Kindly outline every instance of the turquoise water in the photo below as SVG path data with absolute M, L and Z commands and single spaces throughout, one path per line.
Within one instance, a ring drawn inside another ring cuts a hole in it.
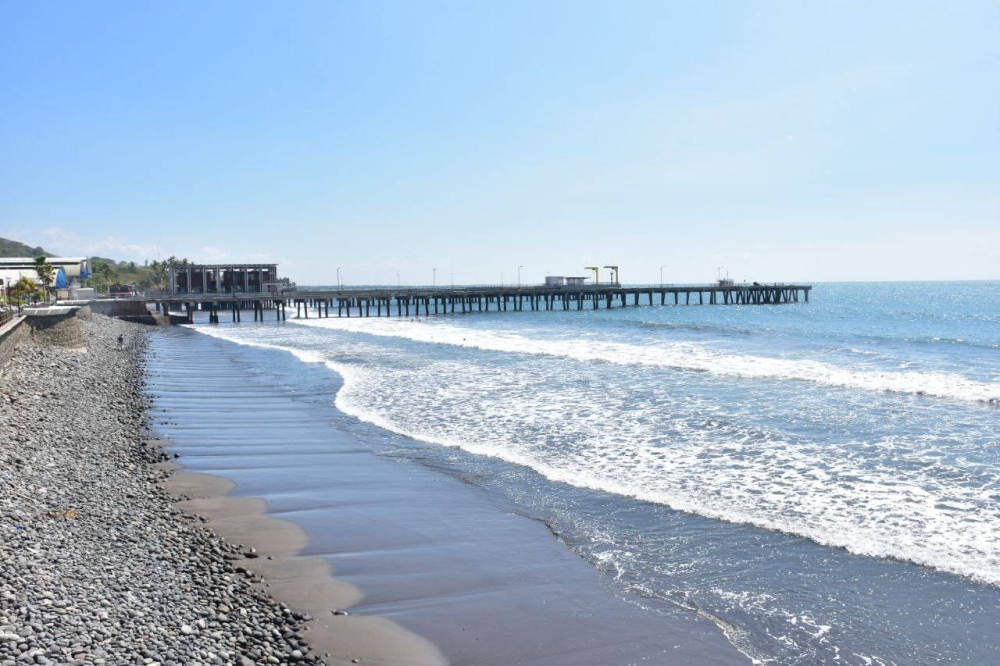
M 639 595 L 650 611 L 679 604 L 714 619 L 738 647 L 756 659 L 780 662 L 908 663 L 940 660 L 994 664 L 1000 651 L 1000 283 L 818 284 L 809 303 L 775 306 L 663 306 L 591 311 L 490 313 L 410 319 L 317 319 L 194 328 L 240 344 L 287 349 L 290 363 L 322 363 L 329 368 L 343 425 L 388 455 L 415 460 L 467 478 L 549 522 L 569 546 L 605 573 L 608 586 Z

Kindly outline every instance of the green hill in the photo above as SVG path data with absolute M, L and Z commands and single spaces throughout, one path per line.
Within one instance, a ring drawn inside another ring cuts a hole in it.
M 36 257 L 41 255 L 48 256 L 55 256 L 45 251 L 40 247 L 31 247 L 20 242 L 6 239 L 0 237 L 0 258 L 19 257 Z

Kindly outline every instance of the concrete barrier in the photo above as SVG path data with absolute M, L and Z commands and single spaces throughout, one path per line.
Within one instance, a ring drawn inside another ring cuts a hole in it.
M 0 327 L 0 369 L 4 368 L 9 362 L 17 346 L 29 330 L 25 324 L 25 317 L 21 316 L 17 316 Z
M 151 325 L 165 325 L 169 323 L 166 317 L 160 317 L 151 313 L 144 301 L 102 299 L 90 301 L 86 307 L 89 312 L 117 318 L 130 322 Z
M 55 306 L 43 308 L 27 308 L 23 310 L 32 341 L 41 344 L 64 347 L 72 349 L 85 350 L 86 346 L 76 315 L 80 307 L 74 306 Z

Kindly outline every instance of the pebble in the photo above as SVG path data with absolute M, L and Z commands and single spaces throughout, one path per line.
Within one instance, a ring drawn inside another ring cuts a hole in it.
M 158 484 L 169 474 L 150 465 L 179 456 L 161 451 L 147 425 L 144 365 L 148 337 L 158 331 L 98 315 L 80 315 L 80 326 L 88 350 L 84 353 L 22 341 L 7 367 L 0 369 L 0 552 L 0 666 L 59 663 L 170 666 L 193 664 L 325 663 L 299 638 L 305 620 L 274 602 L 246 576 L 235 576 L 232 562 L 257 551 L 230 544 L 208 530 L 203 519 L 192 520 L 173 506 L 173 499 Z M 119 333 L 126 337 L 126 351 L 115 348 Z

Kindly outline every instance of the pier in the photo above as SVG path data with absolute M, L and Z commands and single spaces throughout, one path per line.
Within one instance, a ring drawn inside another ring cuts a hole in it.
M 295 317 L 309 318 L 311 310 L 317 317 L 407 317 L 494 312 L 593 310 L 643 306 L 744 305 L 775 305 L 808 302 L 811 286 L 794 284 L 725 284 L 679 286 L 623 286 L 619 285 L 579 286 L 491 286 L 346 288 L 330 290 L 299 290 L 276 293 L 267 292 L 166 294 L 138 299 L 154 305 L 157 311 L 171 314 L 172 318 L 193 323 L 195 310 L 209 311 L 209 323 L 219 323 L 221 316 L 232 317 L 233 322 L 240 322 L 245 311 L 252 310 L 254 321 L 264 321 L 268 311 L 273 311 L 275 320 L 286 321 L 290 307 Z

